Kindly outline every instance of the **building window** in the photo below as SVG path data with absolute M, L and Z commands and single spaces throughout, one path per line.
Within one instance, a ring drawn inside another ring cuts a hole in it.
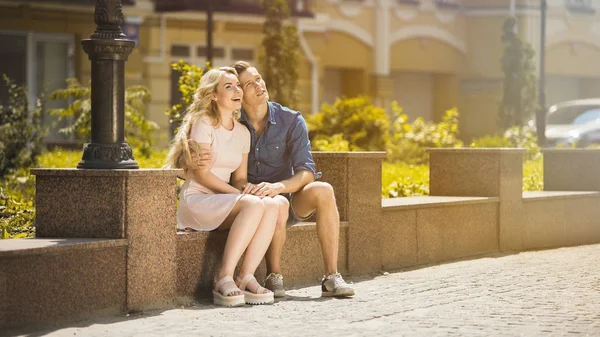
M 396 0 L 397 4 L 402 5 L 418 5 L 420 4 L 420 0 Z
M 592 4 L 592 0 L 565 0 L 565 5 L 568 10 L 573 13 L 594 15 L 596 12 L 596 10 Z
M 48 94 L 66 87 L 66 79 L 74 76 L 73 56 L 75 43 L 73 35 L 63 34 L 53 34 L 30 32 L 12 32 L 0 31 L 0 44 L 11 47 L 0 49 L 0 74 L 5 74 L 19 85 L 27 85 L 30 107 L 34 106 L 37 98 L 44 94 Z M 59 143 L 71 141 L 72 137 L 59 134 L 58 129 L 65 127 L 69 122 L 65 120 L 59 123 L 58 117 L 46 113 L 41 116 L 42 125 L 50 128 L 44 142 L 49 143 Z M 47 100 L 44 107 L 44 113 L 53 109 L 64 108 L 69 104 L 65 101 Z M 1 80 L 0 87 L 0 104 L 4 106 L 8 102 L 7 89 Z
M 171 56 L 188 58 L 189 56 L 190 58 L 190 47 L 186 45 L 172 45 L 171 48 Z
M 435 0 L 436 5 L 438 8 L 442 8 L 455 9 L 459 8 L 460 4 L 459 0 Z
M 233 48 L 232 51 L 232 58 L 234 62 L 238 60 L 250 61 L 254 59 L 254 51 L 253 49 L 243 48 Z
M 225 57 L 225 49 L 222 47 L 213 47 L 213 59 L 224 59 Z M 197 47 L 197 56 L 202 58 L 206 58 L 207 56 L 207 47 L 205 46 L 201 46 Z

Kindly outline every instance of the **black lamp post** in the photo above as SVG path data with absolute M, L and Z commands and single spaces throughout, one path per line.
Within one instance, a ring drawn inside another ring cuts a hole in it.
M 207 61 L 212 67 L 213 65 L 213 24 L 213 0 L 208 0 L 207 3 L 207 38 L 206 55 Z
M 131 148 L 124 138 L 124 115 L 125 103 L 124 72 L 125 62 L 135 46 L 135 42 L 127 39 L 121 28 L 124 21 L 121 4 L 121 0 L 96 0 L 94 18 L 97 28 L 90 38 L 82 41 L 83 50 L 89 55 L 91 63 L 91 143 L 84 145 L 83 158 L 76 168 L 87 169 L 138 169 L 139 167 L 133 156 Z
M 540 147 L 544 146 L 546 142 L 545 132 L 546 126 L 546 108 L 545 85 L 545 58 L 546 36 L 546 24 L 547 2 L 546 0 L 541 0 L 540 8 L 541 20 L 540 52 L 539 69 L 539 82 L 538 86 L 539 92 L 539 107 L 536 118 L 536 126 L 538 142 Z

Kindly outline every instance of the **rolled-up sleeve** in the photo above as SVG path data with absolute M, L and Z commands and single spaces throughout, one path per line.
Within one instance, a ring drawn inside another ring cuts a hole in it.
M 321 172 L 316 172 L 315 164 L 310 149 L 310 140 L 309 140 L 307 127 L 304 119 L 300 113 L 298 113 L 290 129 L 288 143 L 288 148 L 294 173 L 304 170 L 310 171 L 313 174 L 314 180 L 318 180 L 322 176 Z

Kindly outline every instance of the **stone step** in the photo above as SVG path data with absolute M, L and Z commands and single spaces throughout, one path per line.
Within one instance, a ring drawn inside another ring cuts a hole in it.
M 0 329 L 15 326 L 45 324 L 67 319 L 83 319 L 100 315 L 116 314 L 126 310 L 126 268 L 127 240 L 92 239 L 37 238 L 27 239 L 0 240 Z

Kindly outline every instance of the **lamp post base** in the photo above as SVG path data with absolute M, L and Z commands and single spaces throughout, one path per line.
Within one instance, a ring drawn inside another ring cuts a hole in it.
M 77 166 L 78 169 L 139 169 L 139 165 L 135 160 L 133 156 L 132 150 L 128 143 L 105 144 L 91 143 L 86 143 L 84 147 L 82 159 Z

